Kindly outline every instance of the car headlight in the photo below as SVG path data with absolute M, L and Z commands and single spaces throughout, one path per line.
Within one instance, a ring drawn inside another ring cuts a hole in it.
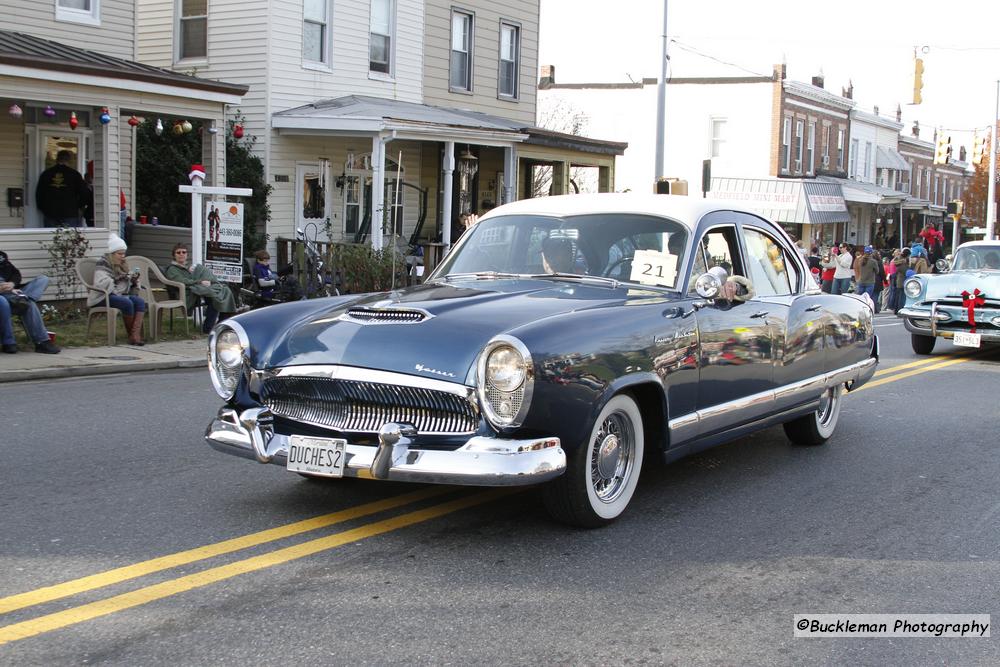
M 481 404 L 488 420 L 496 427 L 517 426 L 522 423 L 530 400 L 533 381 L 533 369 L 531 357 L 527 349 L 521 341 L 510 336 L 500 335 L 490 341 L 480 354 L 477 366 L 477 387 Z
M 213 331 L 209 341 L 209 368 L 214 388 L 221 397 L 227 400 L 233 396 L 239 383 L 245 352 L 249 346 L 247 335 L 243 329 L 235 322 L 229 322 Z
M 908 297 L 913 298 L 919 297 L 923 289 L 921 281 L 914 279 L 909 279 L 904 284 L 904 292 Z

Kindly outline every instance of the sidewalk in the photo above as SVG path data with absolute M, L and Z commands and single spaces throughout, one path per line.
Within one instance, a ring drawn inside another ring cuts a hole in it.
M 0 354 L 0 383 L 115 373 L 166 369 L 203 367 L 207 366 L 207 339 L 149 343 L 141 347 L 123 344 L 118 346 L 64 348 L 60 354 L 53 355 L 36 353 L 31 348 L 21 345 L 21 351 L 16 354 Z

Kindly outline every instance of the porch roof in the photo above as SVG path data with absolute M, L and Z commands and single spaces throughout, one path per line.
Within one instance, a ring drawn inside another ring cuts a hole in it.
M 39 70 L 44 70 L 132 81 L 139 81 L 187 89 L 213 92 L 227 95 L 242 96 L 249 90 L 248 86 L 211 80 L 183 74 L 110 56 L 30 35 L 7 30 L 0 30 L 0 74 L 4 65 Z
M 831 176 L 819 176 L 816 180 L 839 184 L 842 188 L 846 200 L 853 203 L 882 204 L 898 204 L 911 198 L 908 193 L 887 188 L 871 183 Z
M 564 134 L 541 128 L 527 126 L 522 122 L 471 110 L 440 107 L 426 104 L 359 95 L 350 96 L 323 100 L 274 113 L 272 117 L 272 126 L 290 134 L 302 133 L 371 134 L 394 131 L 404 136 L 418 139 L 457 140 L 499 145 L 521 143 L 568 148 L 584 152 L 621 155 L 628 144 Z

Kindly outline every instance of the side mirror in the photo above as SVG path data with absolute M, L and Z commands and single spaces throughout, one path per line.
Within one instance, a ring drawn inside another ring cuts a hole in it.
M 724 268 L 717 266 L 702 274 L 696 279 L 695 290 L 699 296 L 705 299 L 714 299 L 721 295 L 722 287 L 728 278 L 728 274 Z

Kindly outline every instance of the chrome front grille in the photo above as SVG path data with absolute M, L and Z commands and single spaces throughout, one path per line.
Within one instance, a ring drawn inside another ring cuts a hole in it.
M 361 324 L 412 324 L 422 322 L 431 316 L 422 310 L 389 308 L 385 309 L 356 307 L 350 309 L 342 315 L 341 319 Z
M 339 378 L 319 377 L 279 376 L 264 379 L 261 389 L 261 399 L 276 416 L 347 432 L 377 432 L 382 425 L 388 422 L 413 424 L 419 433 L 428 435 L 471 434 L 478 428 L 478 409 L 470 399 L 455 393 L 424 387 Z

